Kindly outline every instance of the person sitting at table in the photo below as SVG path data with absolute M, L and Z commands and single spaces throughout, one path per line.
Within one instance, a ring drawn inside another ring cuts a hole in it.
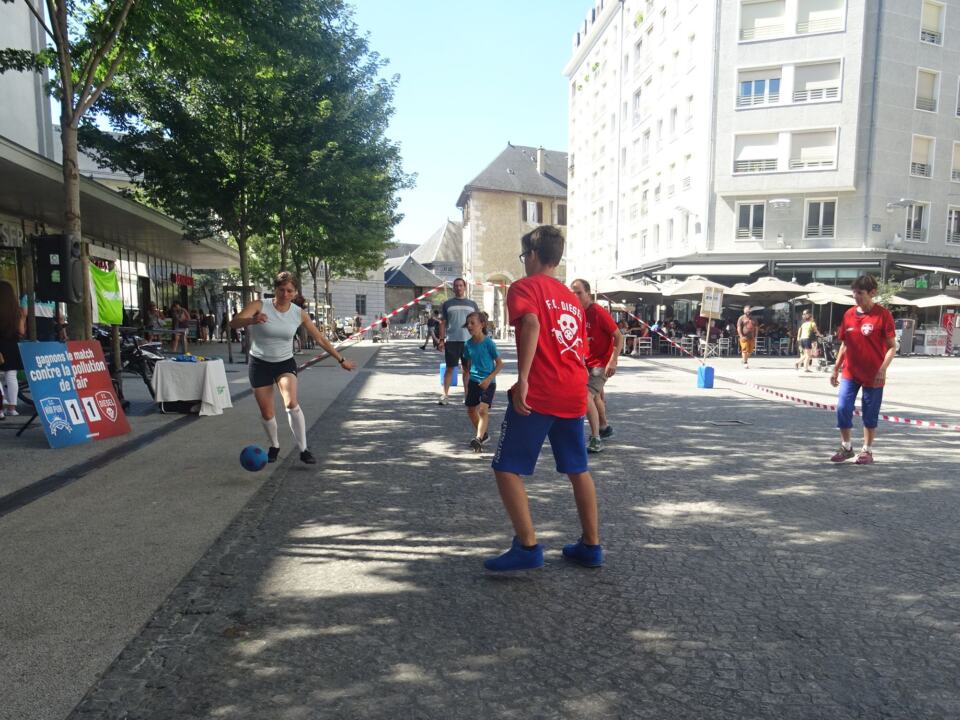
M 282 271 L 277 274 L 273 282 L 274 298 L 265 300 L 255 300 L 247 304 L 230 322 L 232 329 L 246 328 L 250 332 L 251 344 L 249 354 L 249 378 L 260 412 L 262 425 L 269 439 L 268 462 L 276 462 L 279 452 L 278 430 L 274 410 L 274 384 L 278 387 L 284 402 L 290 427 L 300 451 L 300 460 L 307 464 L 316 464 L 316 459 L 308 448 L 306 436 L 306 421 L 298 402 L 298 368 L 293 351 L 293 338 L 301 326 L 305 327 L 310 336 L 347 371 L 352 371 L 357 366 L 344 357 L 315 325 L 306 310 L 292 303 L 299 291 L 296 277 L 290 272 Z

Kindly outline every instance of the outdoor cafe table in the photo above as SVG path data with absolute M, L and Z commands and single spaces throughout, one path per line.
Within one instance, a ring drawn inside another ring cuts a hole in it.
M 197 362 L 182 362 L 167 360 L 157 362 L 154 372 L 153 381 L 155 400 L 160 406 L 162 412 L 164 403 L 179 401 L 191 401 L 200 403 L 200 416 L 221 415 L 224 408 L 232 408 L 232 401 L 223 361 L 217 359 Z

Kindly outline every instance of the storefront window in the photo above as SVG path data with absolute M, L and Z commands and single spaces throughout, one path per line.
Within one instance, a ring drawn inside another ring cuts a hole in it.
M 18 298 L 20 294 L 19 280 L 17 271 L 16 250 L 12 249 L 0 249 L 0 279 L 8 282 L 13 286 Z

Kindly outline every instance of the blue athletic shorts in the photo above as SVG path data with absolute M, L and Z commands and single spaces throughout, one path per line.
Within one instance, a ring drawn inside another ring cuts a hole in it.
M 839 388 L 837 410 L 837 428 L 842 429 L 848 429 L 853 427 L 852 421 L 857 393 L 861 390 L 861 385 L 853 380 L 841 378 Z M 883 386 L 874 388 L 868 387 L 862 387 L 861 399 L 863 426 L 867 428 L 877 428 L 883 393 Z
M 588 467 L 583 417 L 573 418 L 562 418 L 533 412 L 530 416 L 522 416 L 513 409 L 512 400 L 508 399 L 507 409 L 501 427 L 497 450 L 492 463 L 492 469 L 526 476 L 533 475 L 544 440 L 549 438 L 558 472 L 568 474 L 586 472 Z

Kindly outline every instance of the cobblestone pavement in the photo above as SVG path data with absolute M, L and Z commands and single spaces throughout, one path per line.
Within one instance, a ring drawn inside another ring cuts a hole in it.
M 529 486 L 535 520 L 549 556 L 546 569 L 520 578 L 488 577 L 480 571 L 481 558 L 506 546 L 510 534 L 489 469 L 489 454 L 477 459 L 466 447 L 468 424 L 462 406 L 436 406 L 437 355 L 400 343 L 382 350 L 377 360 L 311 431 L 324 453 L 316 475 L 279 469 L 76 709 L 71 718 L 438 718 L 678 718 L 743 719 L 960 718 L 960 609 L 957 438 L 946 433 L 883 425 L 873 467 L 833 466 L 826 461 L 836 441 L 831 414 L 720 390 L 698 391 L 688 373 L 629 359 L 608 387 L 616 436 L 594 462 L 608 565 L 596 572 L 565 565 L 559 547 L 577 536 L 575 509 L 566 480 L 557 476 L 545 456 Z M 496 400 L 495 417 L 501 416 L 511 363 Z

